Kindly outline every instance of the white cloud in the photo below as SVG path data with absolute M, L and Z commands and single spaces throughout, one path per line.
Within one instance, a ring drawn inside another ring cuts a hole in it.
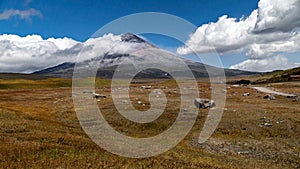
M 249 35 L 254 28 L 257 18 L 257 10 L 254 10 L 248 18 L 244 19 L 237 20 L 236 18 L 229 18 L 225 15 L 219 18 L 219 20 L 215 23 L 205 24 L 199 27 L 186 43 L 186 46 L 178 48 L 177 52 L 180 54 L 188 54 L 193 52 L 193 51 L 201 53 L 205 53 L 213 51 L 215 48 L 219 53 L 227 52 L 235 50 L 239 50 L 243 48 L 249 44 L 249 40 L 252 41 L 257 37 Z
M 72 47 L 78 43 L 78 42 L 72 39 L 64 37 L 65 38 L 51 38 L 47 39 L 47 41 L 52 42 L 61 50 L 64 50 Z
M 254 30 L 256 32 L 271 32 L 280 31 L 287 32 L 291 31 L 295 28 L 300 26 L 300 1 L 298 0 L 261 0 L 258 4 L 258 22 L 257 20 L 256 26 Z
M 121 36 L 119 35 L 108 34 L 101 37 L 88 39 L 86 42 L 82 43 L 69 38 L 54 38 L 44 39 L 39 35 L 29 35 L 25 37 L 21 37 L 17 35 L 0 35 L 0 72 L 18 72 L 29 73 L 66 62 L 71 62 L 82 61 L 96 57 L 101 56 L 108 52 L 109 53 L 121 53 L 130 52 L 130 50 L 135 50 L 144 48 L 146 44 L 132 43 L 125 42 L 121 41 Z M 78 59 L 79 53 L 81 53 Z
M 297 64 L 290 62 L 289 61 L 287 58 L 281 55 L 277 55 L 277 56 L 265 58 L 266 59 L 249 59 L 245 61 L 235 65 L 233 65 L 229 68 L 231 69 L 235 69 L 252 71 L 258 72 L 256 71 L 262 72 L 266 72 L 276 70 L 283 70 L 288 69 L 293 67 L 297 67 Z
M 12 17 L 18 16 L 19 17 L 22 19 L 30 20 L 32 16 L 35 16 L 42 17 L 42 13 L 38 10 L 31 8 L 32 9 L 23 10 L 13 9 L 5 10 L 1 13 L 0 14 L 0 20 L 6 20 L 11 18 Z
M 251 63 L 258 62 L 262 62 L 263 59 L 280 54 L 289 53 L 300 51 L 300 0 L 260 0 L 258 6 L 259 8 L 253 11 L 249 17 L 239 19 L 233 18 L 229 18 L 225 15 L 219 18 L 217 22 L 201 25 L 196 31 L 185 44 L 186 45 L 177 49 L 177 53 L 185 55 L 195 52 L 202 53 L 208 53 L 215 50 L 220 53 L 238 52 L 246 51 L 247 55 L 251 61 Z M 250 61 L 249 61 L 240 64 L 250 63 Z
M 277 35 L 278 40 L 264 43 L 255 43 L 255 42 L 249 46 L 247 54 L 251 59 L 255 59 L 264 58 L 272 56 L 277 53 L 292 53 L 296 52 L 300 50 L 300 34 L 298 33 L 294 33 L 290 35 L 285 35 L 286 37 L 279 40 L 278 36 Z
M 25 37 L 20 37 L 17 35 L 0 35 L 0 72 L 29 72 L 33 71 L 50 66 L 53 66 L 61 62 L 70 61 L 74 60 L 73 56 L 69 54 L 68 56 L 66 53 L 67 49 L 72 49 L 75 45 L 74 41 L 70 39 L 65 39 L 63 43 L 60 39 L 57 39 L 57 42 L 52 39 L 48 40 L 43 40 L 41 36 L 37 35 L 29 35 Z M 64 51 L 65 49 L 65 53 L 58 53 Z M 76 44 L 80 44 L 78 41 Z M 73 43 L 73 46 L 69 45 Z

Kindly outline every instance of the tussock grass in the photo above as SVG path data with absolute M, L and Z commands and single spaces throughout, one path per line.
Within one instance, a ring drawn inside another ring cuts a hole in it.
M 260 93 L 248 87 L 231 87 L 227 92 L 226 110 L 217 129 L 210 139 L 205 144 L 198 144 L 197 140 L 209 110 L 200 110 L 196 123 L 187 137 L 175 147 L 169 151 L 154 157 L 142 159 L 136 159 L 124 158 L 110 153 L 96 145 L 84 132 L 79 124 L 72 104 L 71 89 L 71 80 L 65 79 L 21 80 L 2 80 L 0 82 L 0 95 L 0 168 L 252 168 L 299 168 L 300 143 L 299 139 L 300 127 L 299 104 L 285 97 L 277 97 L 276 101 L 263 100 L 264 93 Z M 150 91 L 157 88 L 161 89 L 166 93 L 168 100 L 167 108 L 160 118 L 151 123 L 139 124 L 131 122 L 120 115 L 116 110 L 110 96 L 110 80 L 96 79 L 96 92 L 108 96 L 98 102 L 99 107 L 107 120 L 115 129 L 124 134 L 136 137 L 148 137 L 158 134 L 170 127 L 178 115 L 178 87 L 173 80 L 165 81 L 155 81 L 144 83 L 132 83 L 131 103 L 139 110 L 146 110 L 150 108 L 148 97 Z M 210 97 L 209 83 L 201 79 L 198 86 L 200 95 L 206 98 Z M 282 90 L 297 90 L 298 86 L 285 84 L 273 86 Z M 143 90 L 141 86 L 147 84 L 151 85 L 152 89 Z M 136 103 L 136 97 L 143 102 L 145 106 Z M 251 93 L 249 97 L 243 97 L 242 94 L 247 92 Z M 272 123 L 272 126 L 265 126 L 264 123 Z

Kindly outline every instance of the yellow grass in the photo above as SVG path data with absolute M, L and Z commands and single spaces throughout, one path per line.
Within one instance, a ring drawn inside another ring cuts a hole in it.
M 46 80 L 0 80 L 0 128 L 0 168 L 295 168 L 299 167 L 300 141 L 300 107 L 298 103 L 284 97 L 277 97 L 275 101 L 263 100 L 264 93 L 259 93 L 248 87 L 232 87 L 227 90 L 227 97 L 226 110 L 221 122 L 212 137 L 205 144 L 198 144 L 197 139 L 201 130 L 207 114 L 209 110 L 199 110 L 197 121 L 189 135 L 179 144 L 169 151 L 154 157 L 142 159 L 133 159 L 121 157 L 110 153 L 96 145 L 84 132 L 80 126 L 73 108 L 71 92 L 71 80 L 65 79 L 48 79 Z M 96 92 L 107 95 L 107 99 L 101 99 L 99 106 L 105 117 L 115 129 L 127 135 L 137 137 L 147 137 L 155 135 L 165 130 L 171 126 L 177 116 L 178 110 L 179 94 L 173 90 L 179 87 L 172 81 L 146 83 L 155 88 L 162 88 L 167 95 L 169 102 L 166 110 L 161 117 L 154 122 L 146 124 L 136 124 L 125 119 L 116 111 L 110 95 L 109 81 L 98 79 Z M 148 103 L 148 91 L 143 91 L 141 87 L 143 83 L 132 84 L 131 101 L 138 110 L 146 110 L 151 107 Z M 300 95 L 298 84 L 285 84 L 272 86 L 283 91 L 294 91 Z M 202 97 L 210 97 L 209 83 L 202 80 L 199 84 L 199 92 Z M 143 107 L 136 103 L 136 97 L 146 103 Z M 251 93 L 249 97 L 243 97 L 242 94 L 247 92 Z M 272 123 L 271 128 L 263 125 L 268 122 Z

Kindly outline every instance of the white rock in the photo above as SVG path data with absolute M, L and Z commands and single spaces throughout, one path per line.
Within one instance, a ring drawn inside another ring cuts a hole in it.
M 243 96 L 250 96 L 250 93 L 244 93 Z
M 95 93 L 92 93 L 92 97 L 95 98 L 106 98 L 106 96 L 104 95 L 99 94 Z
M 141 86 L 141 88 L 146 89 L 151 89 L 153 87 L 151 86 Z

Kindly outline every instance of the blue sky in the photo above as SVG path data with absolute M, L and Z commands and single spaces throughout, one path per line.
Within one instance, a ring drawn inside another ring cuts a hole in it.
M 142 12 L 161 12 L 171 14 L 185 19 L 198 27 L 191 35 L 191 39 L 184 44 L 173 39 L 164 36 L 152 35 L 142 35 L 149 41 L 160 47 L 194 60 L 199 61 L 184 45 L 188 45 L 201 54 L 209 53 L 202 34 L 209 39 L 221 56 L 224 67 L 238 69 L 254 71 L 270 71 L 278 69 L 284 69 L 299 66 L 300 36 L 298 36 L 300 28 L 300 18 L 298 15 L 300 0 L 253 0 L 249 1 L 233 0 L 216 0 L 212 1 L 206 0 L 191 0 L 187 1 L 175 0 L 149 0 L 145 1 L 137 0 L 130 0 L 126 1 L 118 0 L 0 0 L 0 40 L 11 40 L 10 47 L 2 50 L 1 52 L 7 55 L 0 57 L 0 71 L 27 72 L 43 67 L 36 67 L 24 64 L 33 62 L 20 57 L 14 60 L 10 58 L 11 54 L 17 51 L 10 51 L 16 43 L 12 43 L 17 39 L 14 37 L 1 37 L 1 35 L 8 34 L 17 35 L 21 37 L 34 34 L 38 35 L 45 40 L 49 38 L 62 38 L 66 37 L 74 40 L 77 42 L 84 42 L 101 27 L 114 20 L 127 15 Z M 23 68 L 14 70 L 10 69 L 11 65 L 14 61 Z M 75 42 L 68 40 L 68 44 L 74 44 Z M 46 66 L 50 66 L 59 62 L 54 62 Z M 22 64 L 16 61 L 23 60 Z M 40 39 L 35 37 L 38 43 Z M 1 41 L 6 45 L 7 41 Z M 31 53 L 30 56 L 37 55 Z M 284 18 L 278 16 L 280 16 L 287 16 Z
M 162 12 L 172 14 L 181 17 L 198 26 L 199 26 L 205 23 L 216 21 L 221 16 L 225 14 L 238 18 L 249 15 L 257 6 L 257 1 L 251 0 L 251 1 L 229 0 L 231 1 L 217 0 L 212 1 L 204 0 L 190 0 L 185 2 L 180 0 L 150 0 L 148 1 L 134 0 L 125 1 L 119 0 L 39 0 L 25 1 L 27 0 L 0 0 L 0 10 L 2 11 L 6 9 L 18 9 L 23 10 L 31 8 L 37 9 L 42 13 L 43 17 L 32 17 L 31 21 L 14 18 L 0 21 L 0 32 L 3 33 L 17 34 L 23 36 L 30 34 L 38 34 L 45 38 L 54 37 L 69 37 L 76 40 L 83 41 L 87 40 L 95 31 L 104 25 L 120 17 L 131 14 L 141 12 Z M 158 44 L 162 41 L 158 40 Z

